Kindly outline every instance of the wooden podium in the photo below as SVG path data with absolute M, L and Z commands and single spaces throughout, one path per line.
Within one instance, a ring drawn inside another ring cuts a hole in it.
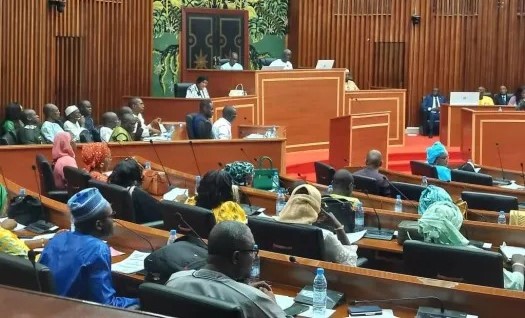
M 390 121 L 390 112 L 378 112 L 374 113 L 367 113 L 357 114 L 334 118 L 330 120 L 329 164 L 337 169 L 348 166 L 363 166 L 368 152 L 370 149 L 378 149 L 383 155 L 383 166 L 387 168 L 388 160 L 388 152 Z

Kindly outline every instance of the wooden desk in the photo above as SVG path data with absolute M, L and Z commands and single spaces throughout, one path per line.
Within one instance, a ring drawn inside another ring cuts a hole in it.
M 400 146 L 404 145 L 405 135 L 406 111 L 406 89 L 385 89 L 383 90 L 364 90 L 345 92 L 344 98 L 345 108 L 344 114 L 349 115 L 376 112 L 390 112 L 389 142 L 390 146 L 398 145 Z
M 280 138 L 286 138 L 286 127 L 269 125 L 263 126 L 265 125 L 239 125 L 238 128 L 238 133 L 237 138 L 242 139 L 246 137 L 251 134 L 258 134 L 265 135 L 265 134 L 269 129 L 276 128 L 277 137 Z
M 329 157 L 329 162 L 331 166 L 337 169 L 347 166 L 361 165 L 365 160 L 370 149 L 377 149 L 383 154 L 385 159 L 383 165 L 388 167 L 388 150 L 389 138 L 390 116 L 390 112 L 384 112 L 380 113 L 368 113 L 356 114 L 330 119 L 330 134 Z
M 247 94 L 251 95 L 255 94 L 255 75 L 256 71 L 249 70 L 239 71 L 226 71 L 206 69 L 207 70 L 195 69 L 187 69 L 181 75 L 181 82 L 190 83 L 195 83 L 198 76 L 207 76 L 209 84 L 207 89 L 211 97 L 225 97 L 229 95 L 230 90 L 234 89 L 238 84 L 242 84 Z
M 471 157 L 476 164 L 496 167 L 500 166 L 497 143 L 501 154 L 501 161 L 504 169 L 519 170 L 525 156 L 525 139 L 520 137 L 520 132 L 525 131 L 525 112 L 519 111 L 507 111 L 503 112 L 466 109 L 462 109 L 462 136 L 461 151 L 464 157 Z
M 474 110 L 499 111 L 500 106 L 466 106 L 456 105 L 442 104 L 440 108 L 440 126 L 439 130 L 440 140 L 447 147 L 461 147 L 462 122 L 461 109 L 464 108 Z M 515 111 L 514 106 L 501 106 L 502 110 L 507 111 Z M 469 158 L 465 158 L 467 161 Z

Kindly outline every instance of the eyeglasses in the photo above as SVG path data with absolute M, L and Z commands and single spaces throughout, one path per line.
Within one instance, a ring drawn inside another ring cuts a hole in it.
M 258 247 L 254 246 L 252 249 L 244 250 L 238 250 L 238 252 L 243 253 L 250 253 L 252 257 L 257 257 L 259 252 L 259 251 Z

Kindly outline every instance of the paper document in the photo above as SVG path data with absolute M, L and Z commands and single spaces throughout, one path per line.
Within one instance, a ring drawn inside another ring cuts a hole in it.
M 361 239 L 366 234 L 367 230 L 366 229 L 361 231 L 353 233 L 346 233 L 347 236 L 350 242 L 350 244 L 353 244 Z
M 110 247 L 110 251 L 111 257 L 120 256 L 120 255 L 124 255 L 125 253 L 122 252 L 117 250 L 112 247 Z
M 517 254 L 521 255 L 525 255 L 525 248 L 519 247 L 510 246 L 506 246 L 504 242 L 502 246 L 500 246 L 500 249 L 503 254 L 507 259 L 507 260 L 511 260 L 512 256 L 513 255 Z
M 524 190 L 525 188 L 525 187 L 518 184 L 513 180 L 510 181 L 512 182 L 508 185 L 499 185 L 498 187 L 506 189 L 517 190 Z
M 16 227 L 11 231 L 18 231 L 23 229 L 27 226 L 17 223 Z M 5 217 L 4 218 L 0 218 L 0 223 L 6 220 L 7 219 L 9 218 Z
M 130 274 L 144 270 L 144 259 L 151 254 L 137 251 L 134 251 L 129 257 L 122 261 L 114 264 L 112 264 L 112 271 L 118 272 L 126 274 Z
M 370 317 L 379 318 L 398 318 L 394 315 L 393 310 L 389 309 L 384 309 L 383 308 L 382 313 L 383 314 L 377 315 L 370 316 Z M 355 316 L 349 315 L 349 317 L 363 317 L 362 315 L 360 316 Z
M 264 139 L 265 137 L 265 136 L 261 134 L 257 134 L 253 133 L 255 134 L 251 134 L 243 138 L 246 139 Z
M 172 201 L 176 201 L 176 198 L 181 195 L 185 195 L 187 198 L 188 194 L 188 189 L 179 188 L 175 188 L 171 190 L 163 195 L 163 199 L 165 200 Z
M 279 307 L 284 310 L 290 307 L 294 304 L 294 298 L 288 296 L 280 295 L 275 295 L 276 301 Z M 309 308 L 308 310 L 298 315 L 298 317 L 313 317 L 313 310 L 312 306 L 308 306 Z M 331 309 L 326 309 L 324 318 L 325 317 L 329 317 L 336 311 Z
M 313 307 L 309 306 L 309 309 L 306 311 L 298 315 L 298 317 L 302 317 L 311 318 L 313 317 Z M 336 311 L 332 309 L 326 309 L 325 312 L 325 314 L 323 318 L 327 318 L 331 316 L 331 315 Z

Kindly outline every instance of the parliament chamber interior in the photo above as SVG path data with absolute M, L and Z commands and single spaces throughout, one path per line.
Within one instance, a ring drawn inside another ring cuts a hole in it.
M 5 317 L 316 317 L 522 317 L 525 306 L 525 140 L 518 136 L 525 127 L 525 58 L 525 0 L 1 0 L 0 13 L 0 300 Z

